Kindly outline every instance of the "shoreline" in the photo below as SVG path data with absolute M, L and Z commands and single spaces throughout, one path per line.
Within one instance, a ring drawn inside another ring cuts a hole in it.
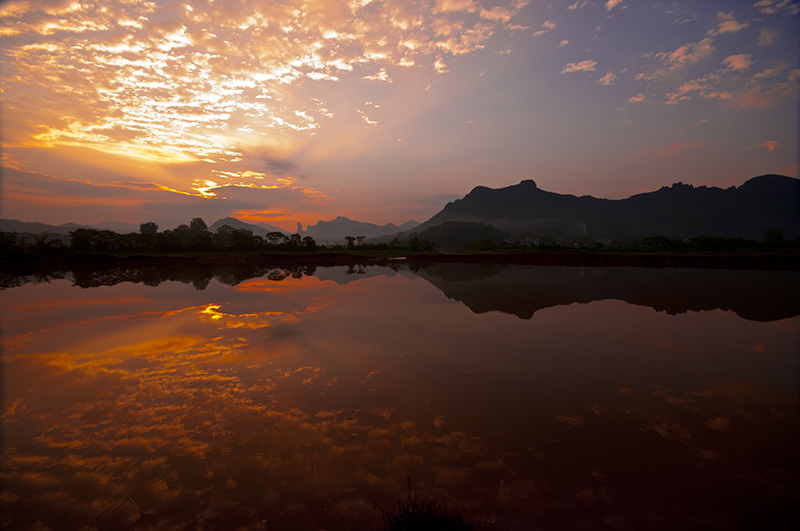
M 450 263 L 471 263 L 521 265 L 599 267 L 695 268 L 710 269 L 800 270 L 800 253 L 761 252 L 753 253 L 654 253 L 567 251 L 430 253 L 386 254 L 365 252 L 280 253 L 255 255 L 240 254 L 218 255 L 121 255 L 85 253 L 61 256 L 15 255 L 0 258 L 0 270 L 11 273 L 50 270 L 70 270 L 101 269 L 111 267 L 160 267 L 203 265 L 322 266 L 383 265 L 400 262 L 415 264 Z
M 800 271 L 800 253 L 657 253 L 636 253 L 632 252 L 606 253 L 575 251 L 543 251 L 520 253 L 477 253 L 426 255 L 408 255 L 407 260 L 417 263 L 475 263 L 548 266 L 611 267 L 684 268 L 713 269 L 780 270 Z

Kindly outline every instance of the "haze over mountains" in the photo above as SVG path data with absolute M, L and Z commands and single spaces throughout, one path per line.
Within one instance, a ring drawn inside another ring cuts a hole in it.
M 515 185 L 494 190 L 479 185 L 463 198 L 449 203 L 438 213 L 422 224 L 412 221 L 399 225 L 388 223 L 382 226 L 356 221 L 340 216 L 330 221 L 320 221 L 304 230 L 298 222 L 297 234 L 310 236 L 320 243 L 341 243 L 348 236 L 385 240 L 398 236 L 401 240 L 416 236 L 434 241 L 441 247 L 463 247 L 482 239 L 501 240 L 505 238 L 550 238 L 562 242 L 602 239 L 622 241 L 651 236 L 682 238 L 704 235 L 718 235 L 759 240 L 768 226 L 780 229 L 786 239 L 800 238 L 800 179 L 777 175 L 764 175 L 726 189 L 678 184 L 618 200 L 560 194 L 542 190 L 530 179 Z M 0 223 L 1 231 L 35 234 L 42 233 L 67 235 L 70 231 L 83 227 L 128 232 L 137 232 L 140 224 L 107 222 L 91 226 L 69 223 L 57 226 L 3 219 Z M 213 232 L 222 225 L 249 230 L 262 237 L 269 232 L 288 232 L 267 224 L 251 224 L 229 217 L 215 221 L 208 228 Z

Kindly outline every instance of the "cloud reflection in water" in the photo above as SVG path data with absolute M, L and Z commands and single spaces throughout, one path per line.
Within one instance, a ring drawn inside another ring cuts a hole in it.
M 545 527 L 651 529 L 700 526 L 734 527 L 770 516 L 787 516 L 797 498 L 797 381 L 790 371 L 797 366 L 798 317 L 770 323 L 751 322 L 720 310 L 671 316 L 616 300 L 541 309 L 529 321 L 498 312 L 475 314 L 421 278 L 377 275 L 342 284 L 308 276 L 275 282 L 255 278 L 230 287 L 213 280 L 203 292 L 175 282 L 153 287 L 128 283 L 82 291 L 65 281 L 8 289 L 3 317 L 7 343 L 15 346 L 3 360 L 3 519 L 14 526 L 149 528 L 338 529 L 372 528 L 380 521 L 376 504 L 388 508 L 402 493 L 409 474 L 419 492 L 461 505 L 488 529 Z M 73 301 L 46 311 L 50 300 Z

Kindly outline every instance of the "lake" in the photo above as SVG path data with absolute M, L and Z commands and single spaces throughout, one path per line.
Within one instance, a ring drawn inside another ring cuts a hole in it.
M 550 267 L 467 264 L 410 265 L 398 262 L 394 267 L 235 267 L 114 269 L 31 277 L 4 276 L 0 310 L 3 335 L 2 378 L 2 527 L 12 529 L 175 529 L 380 530 L 382 509 L 391 512 L 410 487 L 417 496 L 435 498 L 470 518 L 478 529 L 794 529 L 799 520 L 800 272 L 774 271 Z

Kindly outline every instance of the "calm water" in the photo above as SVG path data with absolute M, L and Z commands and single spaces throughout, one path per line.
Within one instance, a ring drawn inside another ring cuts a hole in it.
M 603 268 L 558 268 L 451 264 L 420 268 L 312 268 L 286 271 L 254 268 L 117 270 L 44 279 L 3 278 L 2 305 L 2 525 L 10 529 L 170 529 L 367 530 L 380 528 L 380 507 L 391 510 L 407 491 L 407 477 L 420 496 L 433 496 L 470 516 L 481 529 L 790 529 L 798 522 L 800 273 Z

